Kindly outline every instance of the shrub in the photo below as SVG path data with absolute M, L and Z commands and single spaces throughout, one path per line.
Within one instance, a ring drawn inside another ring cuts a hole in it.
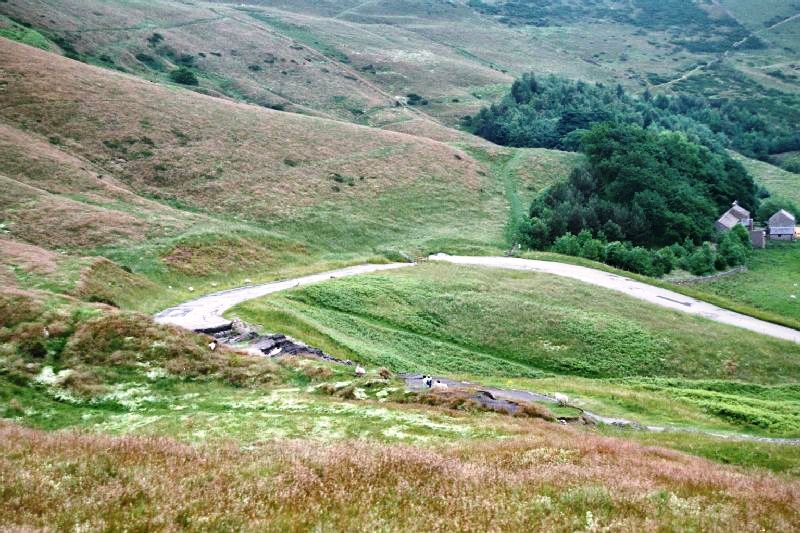
M 685 268 L 693 274 L 698 275 L 703 275 L 708 274 L 714 271 L 715 263 L 715 254 L 709 242 L 705 242 L 703 245 L 695 249 L 685 260 Z
M 715 262 L 717 269 L 723 269 L 727 267 L 732 267 L 744 264 L 748 255 L 748 251 L 743 244 L 738 231 L 731 231 L 724 234 L 719 243 Z M 746 246 L 750 249 L 749 236 L 747 236 L 748 241 Z M 736 226 L 744 232 L 747 233 L 741 226 Z
M 591 260 L 603 262 L 606 258 L 605 251 L 606 253 L 605 243 L 598 239 L 592 238 L 590 233 L 584 229 L 579 236 L 579 240 L 581 241 L 580 256 Z M 583 234 L 588 234 L 588 238 L 580 239 Z
M 650 251 L 645 248 L 636 246 L 628 250 L 625 256 L 626 264 L 626 269 L 636 273 L 658 277 L 664 273 L 659 271 L 654 267 L 653 256 Z
M 185 67 L 181 67 L 170 72 L 169 76 L 172 81 L 179 84 L 195 86 L 199 85 L 199 81 L 195 75 L 192 71 Z
M 413 106 L 418 105 L 427 105 L 428 101 L 419 95 L 415 93 L 410 93 L 406 95 L 408 104 Z
M 580 256 L 581 246 L 577 236 L 570 233 L 567 233 L 556 239 L 552 249 L 554 252 L 572 256 Z
M 664 274 L 670 273 L 675 267 L 677 263 L 676 255 L 671 247 L 664 247 L 656 252 L 654 256 L 654 266 Z
M 156 33 L 151 34 L 147 39 L 148 42 L 150 46 L 154 46 L 158 44 L 164 40 L 164 38 L 162 34 L 156 32 Z

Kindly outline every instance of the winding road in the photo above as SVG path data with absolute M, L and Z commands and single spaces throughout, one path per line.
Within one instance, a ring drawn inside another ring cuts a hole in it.
M 783 340 L 800 343 L 800 331 L 795 330 L 726 310 L 686 296 L 627 278 L 595 269 L 564 263 L 507 257 L 455 256 L 438 254 L 429 256 L 429 260 L 461 265 L 537 272 L 566 277 L 620 292 L 641 300 L 684 313 L 701 316 L 710 320 L 746 329 Z M 208 332 L 220 331 L 229 328 L 232 322 L 222 316 L 226 310 L 241 302 L 304 285 L 322 282 L 331 279 L 415 266 L 415 263 L 393 263 L 389 264 L 365 264 L 291 279 L 221 291 L 186 302 L 158 313 L 155 317 L 156 322 L 171 324 L 195 331 Z M 744 434 L 728 434 L 695 428 L 669 428 L 657 426 L 647 426 L 625 419 L 608 417 L 584 411 L 584 415 L 595 422 L 622 427 L 630 427 L 657 432 L 668 431 L 690 432 L 734 439 L 800 445 L 800 439 L 760 437 Z M 478 384 L 451 380 L 443 377 L 438 379 L 454 388 L 479 388 L 489 392 L 495 401 L 528 402 L 556 402 L 552 397 L 537 392 L 482 387 Z M 403 377 L 411 390 L 423 388 L 421 375 L 407 375 Z
M 727 310 L 681 294 L 600 270 L 564 263 L 508 257 L 484 256 L 453 256 L 445 254 L 429 256 L 429 260 L 461 265 L 539 272 L 569 278 L 626 294 L 634 298 L 687 314 L 699 316 L 717 322 L 749 330 L 753 332 L 800 344 L 800 331 Z M 251 285 L 215 293 L 186 302 L 158 313 L 155 317 L 156 322 L 174 324 L 190 330 L 210 332 L 227 328 L 232 322 L 221 316 L 226 310 L 242 302 L 299 286 L 321 282 L 330 279 L 414 266 L 414 263 L 391 263 L 387 264 L 366 264 L 280 281 L 257 285 Z
M 438 254 L 428 257 L 432 261 L 441 261 L 454 264 L 529 271 L 544 273 L 565 277 L 624 293 L 635 298 L 680 312 L 700 316 L 713 321 L 741 328 L 772 337 L 793 342 L 800 343 L 800 331 L 724 309 L 703 301 L 699 300 L 668 290 L 596 269 L 564 263 L 508 257 L 456 256 Z
M 326 272 L 285 280 L 256 285 L 249 285 L 242 287 L 213 293 L 169 308 L 155 315 L 155 322 L 176 325 L 190 330 L 202 332 L 213 332 L 227 329 L 232 323 L 222 316 L 225 311 L 242 302 L 300 286 L 317 283 L 331 279 L 413 266 L 415 263 L 391 263 L 389 264 L 364 264 Z

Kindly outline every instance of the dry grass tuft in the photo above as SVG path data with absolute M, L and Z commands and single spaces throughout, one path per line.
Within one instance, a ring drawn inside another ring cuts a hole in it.
M 0 477 L 4 480 L 0 505 L 0 522 L 9 528 L 110 529 L 234 529 L 287 531 L 328 530 L 428 530 L 432 531 L 573 530 L 609 528 L 619 530 L 792 530 L 800 518 L 800 484 L 765 475 L 746 474 L 677 453 L 530 422 L 528 436 L 502 442 L 478 443 L 433 449 L 352 441 L 334 445 L 299 442 L 271 442 L 247 453 L 234 447 L 198 448 L 158 438 L 113 438 L 68 432 L 48 433 L 0 423 Z
M 268 360 L 242 355 L 223 345 L 213 352 L 208 349 L 206 337 L 175 327 L 155 324 L 149 317 L 133 313 L 110 313 L 91 319 L 80 324 L 67 343 L 63 355 L 63 363 L 70 368 L 92 367 L 137 368 L 142 364 L 162 366 L 174 375 L 191 378 L 219 378 L 239 386 L 271 382 L 278 366 Z

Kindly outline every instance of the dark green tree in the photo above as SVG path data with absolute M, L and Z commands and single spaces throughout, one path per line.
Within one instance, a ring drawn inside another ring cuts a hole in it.
M 185 85 L 195 86 L 199 85 L 199 81 L 194 73 L 189 69 L 185 67 L 180 67 L 180 68 L 173 70 L 169 73 L 169 77 L 173 82 Z

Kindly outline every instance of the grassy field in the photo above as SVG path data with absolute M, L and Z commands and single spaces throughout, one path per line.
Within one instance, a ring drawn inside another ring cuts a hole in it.
M 244 452 L 232 447 L 211 448 L 187 446 L 167 439 L 119 438 L 73 433 L 46 433 L 4 423 L 0 429 L 0 472 L 4 478 L 4 498 L 15 505 L 0 507 L 0 521 L 12 527 L 164 528 L 289 530 L 387 528 L 440 530 L 455 527 L 473 532 L 492 528 L 589 530 L 611 524 L 624 530 L 654 527 L 706 530 L 714 528 L 788 530 L 798 521 L 798 482 L 759 473 L 747 473 L 668 451 L 531 423 L 525 436 L 504 440 L 502 447 L 490 442 L 428 449 L 354 441 L 325 446 L 305 441 L 280 441 L 265 443 Z
M 573 405 L 607 416 L 633 420 L 645 425 L 676 429 L 701 429 L 724 435 L 745 432 L 752 434 L 796 437 L 800 429 L 800 421 L 796 415 L 800 394 L 797 383 L 788 378 L 786 385 L 763 386 L 736 380 L 705 380 L 646 378 L 591 379 L 572 376 L 556 376 L 536 379 L 464 376 L 473 379 L 478 379 L 500 387 L 540 391 L 547 393 L 561 392 L 569 396 Z
M 299 289 L 265 300 L 242 304 L 230 313 L 275 330 L 280 326 L 261 319 L 261 312 L 271 316 L 284 312 L 318 325 L 331 340 L 348 347 L 370 363 L 404 371 L 457 372 L 490 375 L 539 374 L 546 371 L 594 377 L 659 376 L 736 379 L 767 383 L 781 382 L 795 371 L 798 347 L 639 302 L 624 295 L 553 276 L 431 264 L 425 264 L 414 269 L 340 280 Z M 591 299 L 591 309 L 584 303 Z
M 237 306 L 229 313 L 271 331 L 282 331 L 304 339 L 332 353 L 396 370 L 462 376 L 485 383 L 572 394 L 580 406 L 611 416 L 625 417 L 649 424 L 683 427 L 689 425 L 722 431 L 744 431 L 766 435 L 793 436 L 800 434 L 800 420 L 795 415 L 800 397 L 793 377 L 797 372 L 797 346 L 642 303 L 613 292 L 548 275 L 426 264 L 409 270 L 325 283 Z
M 753 256 L 748 262 L 748 271 L 746 272 L 711 282 L 694 285 L 697 290 L 744 302 L 753 307 L 800 321 L 800 245 L 793 243 L 781 243 L 771 242 L 765 250 L 756 250 Z

